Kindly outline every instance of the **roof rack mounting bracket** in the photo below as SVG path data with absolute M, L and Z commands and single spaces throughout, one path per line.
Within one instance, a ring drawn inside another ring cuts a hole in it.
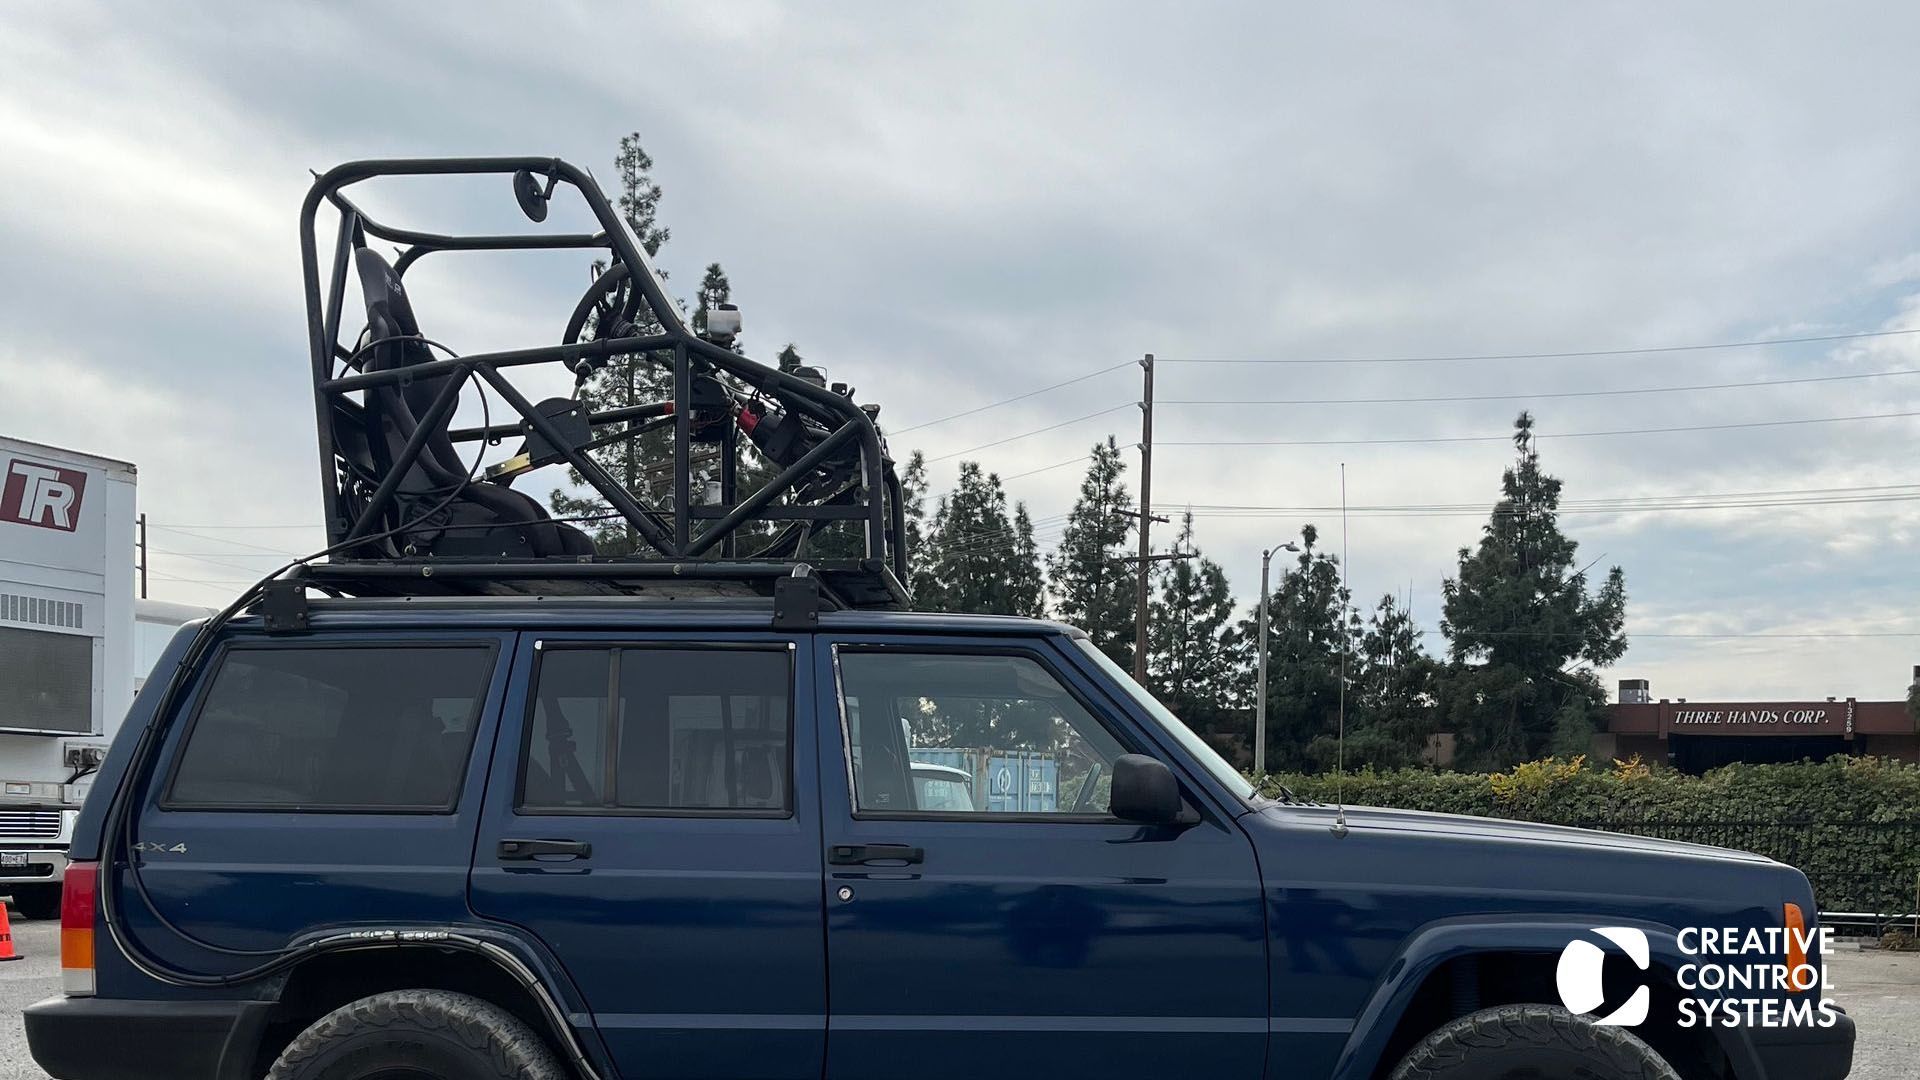
M 287 633 L 309 630 L 310 610 L 304 581 L 281 578 L 267 583 L 263 590 L 259 609 L 265 621 L 265 627 L 269 633 Z
M 777 578 L 774 584 L 772 628 L 777 631 L 794 632 L 812 631 L 818 629 L 822 595 L 819 580 L 807 573 Z

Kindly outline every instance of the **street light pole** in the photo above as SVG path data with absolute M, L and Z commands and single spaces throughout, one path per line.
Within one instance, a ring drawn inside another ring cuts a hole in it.
M 1256 776 L 1264 776 L 1266 772 L 1267 686 L 1269 578 L 1271 558 L 1276 550 L 1299 552 L 1299 546 L 1290 541 L 1278 547 L 1263 550 L 1258 621 L 1258 661 L 1254 758 L 1254 772 Z

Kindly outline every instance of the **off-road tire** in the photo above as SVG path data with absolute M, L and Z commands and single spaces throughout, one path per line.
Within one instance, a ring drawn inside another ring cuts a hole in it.
M 1622 1027 L 1596 1025 L 1559 1007 L 1540 1005 L 1507 1005 L 1472 1013 L 1439 1028 L 1416 1045 L 1392 1072 L 1391 1080 L 1666 1080 L 1681 1080 L 1673 1068 L 1641 1039 Z
M 437 990 L 403 990 L 374 995 L 346 1004 L 321 1018 L 292 1041 L 273 1064 L 266 1080 L 357 1080 L 387 1072 L 410 1071 L 447 1080 L 567 1080 L 566 1073 L 537 1034 L 524 1023 L 498 1007 L 472 996 Z

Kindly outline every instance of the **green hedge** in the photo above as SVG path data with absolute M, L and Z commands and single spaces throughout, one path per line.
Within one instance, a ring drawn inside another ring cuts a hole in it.
M 1823 763 L 1730 766 L 1696 777 L 1627 763 L 1592 769 L 1582 759 L 1530 762 L 1505 773 L 1483 774 L 1360 770 L 1344 778 L 1346 803 L 1436 811 L 1605 829 L 1756 851 L 1796 866 L 1810 877 L 1822 910 L 1912 913 L 1920 870 L 1920 766 L 1880 758 L 1835 758 Z M 1337 785 L 1333 774 L 1268 776 L 1262 783 L 1270 792 L 1280 783 L 1302 798 L 1333 803 Z

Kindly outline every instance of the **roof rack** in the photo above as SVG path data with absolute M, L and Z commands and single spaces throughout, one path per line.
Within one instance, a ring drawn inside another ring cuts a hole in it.
M 775 583 L 798 576 L 817 582 L 824 603 L 857 608 L 907 606 L 904 510 L 899 479 L 876 421 L 878 406 L 855 404 L 851 388 L 827 385 L 817 369 L 781 370 L 736 353 L 737 313 L 723 307 L 696 333 L 667 295 L 627 226 L 589 174 L 557 158 L 493 157 L 359 161 L 318 176 L 301 209 L 301 240 L 324 515 L 332 561 L 311 565 L 300 581 L 325 591 L 354 595 L 569 594 L 777 596 Z M 440 252 L 590 249 L 604 258 L 555 345 L 456 356 L 423 332 L 402 281 L 419 259 Z M 507 177 L 525 217 L 541 223 L 558 188 L 577 191 L 599 227 L 594 233 L 449 235 L 396 227 L 372 218 L 347 194 L 350 186 L 379 177 L 476 175 Z M 600 553 L 586 533 L 511 486 L 517 478 L 548 466 L 565 466 L 609 508 L 599 519 L 624 523 L 637 549 L 628 555 Z M 623 484 L 603 462 L 612 448 L 634 460 L 653 433 L 670 433 L 670 491 L 659 501 Z M 660 397 L 594 410 L 580 389 L 617 358 L 636 361 Z M 456 429 L 449 423 L 468 385 L 494 394 L 511 413 Z M 530 374 L 556 371 L 574 376 L 573 396 L 533 401 L 523 388 Z M 349 345 L 341 340 L 350 269 L 366 302 L 367 325 Z M 331 260 L 323 276 L 315 220 L 323 204 L 340 214 Z M 481 471 L 485 448 L 518 437 L 518 451 Z M 369 237 L 399 246 L 392 263 L 368 246 Z

